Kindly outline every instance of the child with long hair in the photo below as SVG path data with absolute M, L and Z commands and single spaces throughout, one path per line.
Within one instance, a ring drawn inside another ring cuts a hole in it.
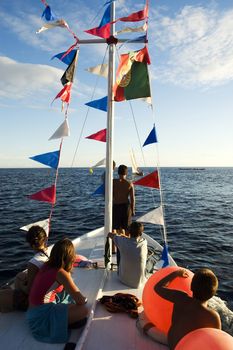
M 26 240 L 34 251 L 35 255 L 28 262 L 26 270 L 18 273 L 15 278 L 14 283 L 14 289 L 9 288 L 0 290 L 0 312 L 21 311 L 26 311 L 28 304 L 28 296 L 35 277 L 39 270 L 48 259 L 49 254 L 47 248 L 47 241 L 48 237 L 44 229 L 38 225 L 34 225 L 27 231 L 26 236 Z
M 87 299 L 83 296 L 73 280 L 71 273 L 75 259 L 75 250 L 72 242 L 69 239 L 65 238 L 56 242 L 52 249 L 48 260 L 39 271 L 34 280 L 29 297 L 29 307 L 26 315 L 28 323 L 34 338 L 42 342 L 55 343 L 63 343 L 67 342 L 69 334 L 68 327 L 73 327 L 77 323 L 85 323 L 88 312 L 86 305 Z M 69 304 L 56 304 L 56 293 L 60 292 L 63 286 L 66 292 L 70 295 L 74 302 Z

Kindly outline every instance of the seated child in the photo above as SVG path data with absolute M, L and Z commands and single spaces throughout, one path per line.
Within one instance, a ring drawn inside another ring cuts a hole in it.
M 123 236 L 119 236 L 110 232 L 107 237 L 111 238 L 119 250 L 120 254 L 119 273 L 119 278 L 121 282 L 132 288 L 138 288 L 145 280 L 145 272 L 147 257 L 147 241 L 142 236 L 144 228 L 143 224 L 139 222 L 133 222 L 129 227 L 129 237 Z

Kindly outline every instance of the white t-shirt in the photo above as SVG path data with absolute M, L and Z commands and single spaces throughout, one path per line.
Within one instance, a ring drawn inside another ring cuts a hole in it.
M 119 277 L 121 282 L 133 288 L 138 288 L 146 279 L 145 275 L 145 271 L 147 258 L 147 241 L 142 237 L 138 240 L 135 238 L 129 238 L 115 235 L 113 239 L 120 252 Z
M 47 257 L 43 252 L 39 252 L 35 254 L 34 257 L 29 260 L 29 264 L 30 263 L 36 266 L 40 269 L 43 265 L 48 259 L 48 255 Z

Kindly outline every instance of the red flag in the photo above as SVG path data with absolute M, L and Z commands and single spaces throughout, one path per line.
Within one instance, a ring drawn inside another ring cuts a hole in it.
M 159 181 L 158 172 L 157 170 L 152 173 L 148 174 L 150 175 L 145 176 L 142 178 L 134 182 L 134 185 L 138 185 L 142 186 L 155 188 L 159 189 L 160 188 Z
M 126 17 L 119 18 L 117 21 L 130 22 L 134 22 L 143 20 L 147 18 L 148 18 L 148 2 L 147 0 L 145 8 L 143 10 L 136 12 L 133 13 Z
M 107 24 L 101 27 L 97 27 L 87 30 L 83 31 L 85 32 L 93 35 L 98 36 L 102 38 L 106 38 L 105 39 L 109 38 L 110 34 L 110 23 L 107 23 Z
M 55 204 L 56 200 L 56 189 L 55 185 L 52 185 L 52 186 L 38 192 L 28 196 L 29 199 L 37 200 L 39 201 L 48 202 L 54 204 Z
M 64 102 L 69 103 L 70 101 L 71 95 L 71 91 L 72 83 L 67 83 L 63 88 L 57 95 L 54 99 L 53 101 L 58 98 L 60 97 L 60 99 Z
M 106 129 L 102 129 L 104 130 L 101 130 L 96 133 L 86 137 L 86 138 L 91 139 L 98 140 L 96 141 L 106 142 Z

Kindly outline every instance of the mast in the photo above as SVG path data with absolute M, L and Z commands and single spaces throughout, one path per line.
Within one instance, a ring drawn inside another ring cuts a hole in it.
M 109 43 L 109 55 L 108 78 L 108 100 L 107 123 L 106 163 L 105 186 L 105 214 L 104 237 L 104 244 L 105 244 L 108 233 L 112 231 L 112 213 L 113 191 L 113 157 L 114 121 L 114 109 L 113 88 L 115 80 L 115 41 Z M 111 5 L 111 22 L 115 21 L 115 1 L 113 1 Z M 115 24 L 111 24 L 111 37 L 113 37 L 115 32 Z M 110 264 L 111 262 L 111 244 L 110 246 Z

